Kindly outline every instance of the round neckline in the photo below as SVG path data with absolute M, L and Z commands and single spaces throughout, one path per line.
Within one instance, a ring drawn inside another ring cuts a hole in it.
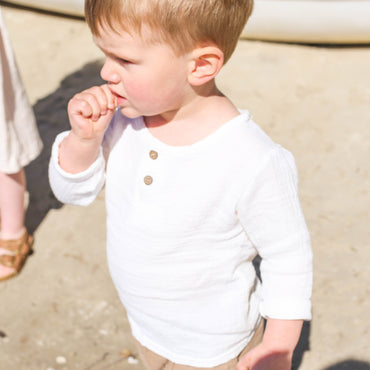
M 164 143 L 164 142 L 152 135 L 145 123 L 143 116 L 137 118 L 136 121 L 138 127 L 143 133 L 146 139 L 151 145 L 155 145 L 156 148 L 167 151 L 170 151 L 174 153 L 180 153 L 197 151 L 209 146 L 221 139 L 225 134 L 235 124 L 242 121 L 246 122 L 250 120 L 250 113 L 246 110 L 239 110 L 240 114 L 228 121 L 223 124 L 218 128 L 202 139 L 192 144 L 180 146 L 175 146 Z

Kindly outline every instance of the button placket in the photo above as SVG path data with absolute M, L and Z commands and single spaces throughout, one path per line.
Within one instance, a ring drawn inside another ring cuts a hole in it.
M 153 183 L 153 177 L 149 175 L 146 175 L 144 178 L 144 184 L 149 186 L 150 185 Z M 158 157 L 158 152 L 154 150 L 150 150 L 149 153 L 149 158 L 153 160 L 156 160 Z
M 151 150 L 149 153 L 149 155 L 152 160 L 156 160 L 158 157 L 158 153 L 157 151 Z
M 144 177 L 144 181 L 145 185 L 151 185 L 153 182 L 153 178 L 150 176 L 148 175 Z

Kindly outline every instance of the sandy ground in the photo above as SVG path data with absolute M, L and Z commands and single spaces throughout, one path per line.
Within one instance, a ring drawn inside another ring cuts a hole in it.
M 314 263 L 313 320 L 305 326 L 294 361 L 294 368 L 304 370 L 359 370 L 370 369 L 370 338 L 369 323 L 370 301 L 369 197 L 370 47 L 339 47 L 331 48 L 267 43 L 255 41 L 241 41 L 233 58 L 219 77 L 219 86 L 242 108 L 248 108 L 256 120 L 270 136 L 294 153 L 300 175 L 300 192 L 302 204 L 311 233 L 315 258 Z M 93 44 L 84 21 L 21 9 L 2 7 L 27 91 L 34 107 L 45 148 L 41 156 L 27 168 L 28 186 L 30 202 L 27 214 L 27 225 L 35 234 L 35 252 L 29 259 L 21 275 L 0 285 L 0 370 L 32 370 L 73 369 L 84 370 L 143 369 L 142 364 L 124 356 L 127 351 L 135 352 L 126 317 L 108 274 L 105 256 L 105 216 L 103 192 L 90 207 L 63 206 L 55 200 L 48 185 L 47 168 L 51 143 L 57 133 L 67 128 L 66 103 L 74 93 L 99 82 L 98 72 L 103 57 Z

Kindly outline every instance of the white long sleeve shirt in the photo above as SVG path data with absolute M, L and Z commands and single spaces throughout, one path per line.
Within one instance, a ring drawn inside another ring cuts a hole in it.
M 309 237 L 297 194 L 297 177 L 294 159 L 289 152 L 273 142 L 251 119 L 248 113 L 244 112 L 201 141 L 189 146 L 175 147 L 164 144 L 150 134 L 142 118 L 128 119 L 117 111 L 106 134 L 100 156 L 90 168 L 79 174 L 68 174 L 58 165 L 58 147 L 67 133 L 59 134 L 53 147 L 49 173 L 51 186 L 58 199 L 66 203 L 85 205 L 93 201 L 105 183 L 107 216 L 107 254 L 111 275 L 126 310 L 133 334 L 141 344 L 174 362 L 199 367 L 213 367 L 236 357 L 249 341 L 261 316 L 279 319 L 311 319 L 310 302 L 312 282 L 312 255 Z M 252 262 L 257 253 L 262 257 L 261 269 L 262 285 L 258 281 Z

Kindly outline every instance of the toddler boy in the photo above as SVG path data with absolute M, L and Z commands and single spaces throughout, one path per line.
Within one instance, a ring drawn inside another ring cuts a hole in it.
M 67 107 L 72 131 L 59 134 L 54 145 L 50 165 L 50 182 L 57 197 L 63 202 L 84 205 L 91 203 L 105 184 L 107 216 L 107 254 L 111 275 L 125 309 L 144 364 L 151 369 L 181 369 L 204 368 L 231 369 L 289 369 L 293 352 L 299 337 L 303 320 L 310 320 L 311 268 L 311 251 L 309 237 L 298 200 L 296 171 L 293 156 L 274 142 L 253 122 L 248 112 L 239 110 L 217 88 L 215 78 L 226 61 L 230 58 L 252 9 L 252 0 L 86 0 L 86 18 L 98 46 L 107 56 L 100 75 L 108 84 L 93 87 L 74 96 Z M 261 256 L 262 285 L 257 278 L 252 262 L 257 253 Z M 261 316 L 267 319 L 264 335 Z

